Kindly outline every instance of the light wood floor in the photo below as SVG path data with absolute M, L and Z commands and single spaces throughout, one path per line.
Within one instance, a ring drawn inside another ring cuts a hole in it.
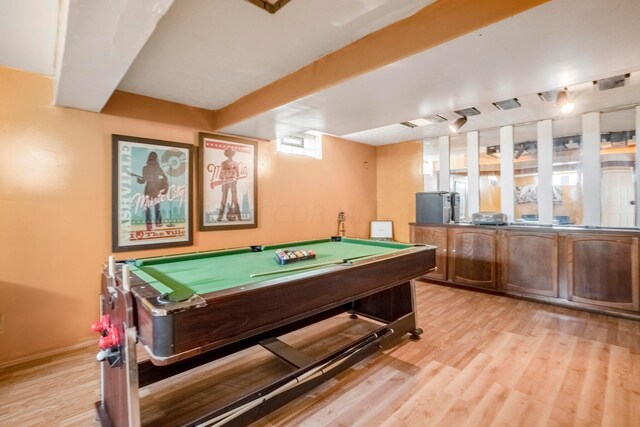
M 405 341 L 400 346 L 368 359 L 253 425 L 260 427 L 287 425 L 320 426 L 390 426 L 577 425 L 640 426 L 640 322 L 418 282 L 417 287 L 419 323 L 425 332 L 420 342 Z M 95 426 L 93 403 L 99 396 L 99 374 L 94 347 L 0 371 L 0 426 L 56 425 Z M 255 381 L 280 370 L 266 354 L 241 354 L 202 369 L 219 374 L 221 383 L 230 382 L 249 366 L 253 370 L 243 376 Z M 168 425 L 178 421 L 161 417 L 166 406 L 166 396 L 176 397 L 160 388 L 174 390 L 179 385 L 170 381 L 141 391 L 145 424 Z M 292 334 L 286 340 L 311 354 L 336 344 L 323 336 L 331 332 L 326 325 L 313 336 Z M 214 394 L 199 376 L 193 388 L 183 387 L 186 393 Z

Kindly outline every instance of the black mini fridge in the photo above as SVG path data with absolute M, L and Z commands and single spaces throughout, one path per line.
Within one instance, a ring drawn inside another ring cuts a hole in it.
M 449 223 L 452 219 L 452 194 L 448 192 L 420 192 L 416 194 L 416 223 L 423 224 L 442 224 Z

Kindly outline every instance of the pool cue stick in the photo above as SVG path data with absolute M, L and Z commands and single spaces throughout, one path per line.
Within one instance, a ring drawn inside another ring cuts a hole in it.
M 232 410 L 200 424 L 202 426 L 210 426 L 219 427 L 236 418 L 272 398 L 299 385 L 312 380 L 345 362 L 347 358 L 363 350 L 372 344 L 377 343 L 388 336 L 394 330 L 389 329 L 380 335 L 374 333 L 363 342 L 351 348 L 347 349 L 322 365 L 316 367 L 302 374 L 269 393 Z
M 279 270 L 274 270 L 265 272 L 255 273 L 250 275 L 251 278 L 256 277 L 264 276 L 273 274 L 284 273 L 294 271 L 298 271 L 320 267 L 335 264 L 341 264 L 345 263 L 345 259 L 338 259 L 315 264 L 309 265 L 300 266 L 287 269 Z
M 114 277 L 115 273 L 115 260 L 113 255 L 112 255 L 108 257 L 108 273 L 109 277 Z
M 125 263 L 122 268 L 122 284 L 125 291 L 130 291 L 130 287 L 129 266 Z

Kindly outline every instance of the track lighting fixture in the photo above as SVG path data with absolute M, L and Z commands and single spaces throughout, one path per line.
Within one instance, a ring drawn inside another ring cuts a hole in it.
M 575 108 L 575 104 L 570 99 L 567 88 L 563 89 L 565 90 L 560 90 L 557 95 L 556 102 L 560 109 L 563 114 L 568 114 L 572 112 Z
M 463 116 L 454 121 L 453 123 L 449 125 L 450 130 L 454 133 L 457 133 L 460 128 L 467 122 L 467 117 Z

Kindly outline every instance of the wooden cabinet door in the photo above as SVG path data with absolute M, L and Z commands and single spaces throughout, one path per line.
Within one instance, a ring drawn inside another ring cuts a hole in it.
M 492 230 L 466 229 L 462 227 L 449 229 L 448 249 L 448 277 L 451 281 L 494 289 L 497 287 L 496 272 L 496 231 Z
M 567 236 L 568 249 L 568 282 L 569 300 L 601 306 L 640 311 L 640 286 L 638 274 L 638 237 L 576 234 Z
M 420 243 L 437 246 L 436 253 L 436 265 L 435 270 L 425 275 L 425 277 L 437 280 L 446 280 L 447 258 L 447 227 L 432 227 L 416 226 L 412 225 L 410 229 L 412 243 Z
M 499 256 L 501 284 L 504 289 L 518 292 L 553 297 L 558 297 L 558 237 L 556 233 L 541 233 L 510 231 L 501 231 L 499 243 Z

